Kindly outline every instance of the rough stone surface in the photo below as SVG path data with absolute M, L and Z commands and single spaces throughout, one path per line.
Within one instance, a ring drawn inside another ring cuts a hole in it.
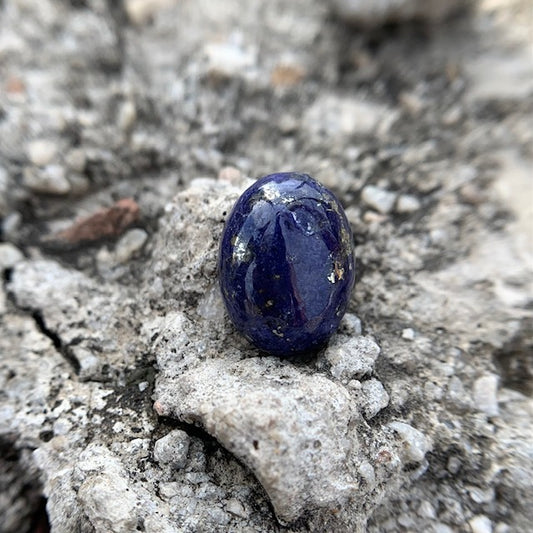
M 131 531 L 152 533 L 325 531 L 352 532 L 530 532 L 533 515 L 532 305 L 533 284 L 531 176 L 533 136 L 529 3 L 525 1 L 480 0 L 476 9 L 438 25 L 410 24 L 379 28 L 385 20 L 399 22 L 415 15 L 400 2 L 365 2 L 367 31 L 349 28 L 320 0 L 284 2 L 137 0 L 108 2 L 2 0 L 0 6 L 0 226 L 2 282 L 0 289 L 0 531 L 25 532 L 47 517 L 53 533 Z M 261 356 L 235 332 L 225 314 L 216 279 L 216 253 L 224 220 L 239 195 L 259 175 L 294 170 L 310 173 L 339 195 L 354 234 L 360 279 L 338 332 L 314 359 L 291 362 Z M 396 202 L 383 213 L 365 203 L 361 193 L 369 186 L 393 193 Z M 416 2 L 417 19 L 433 20 L 461 2 Z M 126 198 L 133 234 L 117 219 L 108 232 L 101 225 Z
M 403 22 L 415 19 L 420 19 L 433 22 L 440 21 L 468 3 L 464 0 L 448 0 L 444 2 L 437 0 L 376 0 L 369 2 L 362 0 L 330 0 L 333 11 L 342 19 L 350 23 L 363 26 L 374 26 L 389 22 Z

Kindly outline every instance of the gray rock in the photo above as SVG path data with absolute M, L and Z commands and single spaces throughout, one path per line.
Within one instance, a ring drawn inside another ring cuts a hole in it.
M 362 201 L 368 206 L 383 214 L 389 213 L 392 209 L 396 200 L 396 194 L 373 185 L 366 185 L 362 191 L 361 196 Z
M 33 168 L 26 168 L 24 171 L 24 182 L 26 186 L 34 192 L 41 193 L 59 195 L 67 194 L 70 190 L 71 186 L 66 176 L 63 166 L 55 165 L 49 165 L 41 169 Z
M 42 167 L 46 166 L 52 163 L 58 151 L 58 147 L 56 143 L 50 140 L 42 139 L 36 140 L 29 143 L 27 147 L 27 154 L 29 159 L 34 165 Z
M 424 459 L 425 455 L 431 448 L 431 443 L 427 437 L 421 432 L 408 424 L 401 422 L 392 422 L 387 425 L 398 434 L 404 443 L 404 451 L 405 459 L 409 462 L 420 462 Z
M 404 194 L 399 196 L 396 202 L 396 211 L 399 213 L 411 213 L 419 210 L 421 206 L 420 202 L 416 196 Z
M 20 250 L 10 243 L 0 243 L 0 271 L 14 267 L 18 263 L 24 260 L 24 256 Z
M 174 430 L 155 442 L 154 449 L 154 459 L 159 463 L 165 465 L 169 465 L 177 469 L 181 468 L 185 465 L 189 448 L 189 436 L 184 431 L 178 430 Z
M 373 378 L 362 383 L 361 387 L 362 407 L 364 416 L 368 419 L 372 418 L 389 404 L 389 396 L 384 388 L 382 383 Z
M 473 398 L 476 408 L 483 412 L 490 417 L 497 416 L 499 412 L 497 396 L 498 378 L 495 374 L 480 377 L 474 382 Z
M 329 364 L 331 365 L 330 370 L 332 376 L 344 382 L 346 382 L 353 378 L 359 378 L 372 372 L 377 358 L 380 352 L 380 348 L 372 338 L 360 336 L 355 338 L 341 335 L 338 335 L 326 350 L 325 357 Z
M 137 227 L 126 232 L 117 243 L 115 249 L 115 258 L 118 263 L 124 263 L 128 261 L 137 253 L 141 250 L 148 238 L 148 233 L 144 230 Z

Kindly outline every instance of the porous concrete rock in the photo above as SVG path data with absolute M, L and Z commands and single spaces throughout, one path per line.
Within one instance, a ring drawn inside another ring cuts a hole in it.
M 478 0 L 477 9 L 441 24 L 382 25 L 414 18 L 433 21 L 467 2 L 353 2 L 360 14 L 331 17 L 331 4 L 317 0 L 256 2 L 197 0 L 67 1 L 0 1 L 0 241 L 22 252 L 4 263 L 0 298 L 0 531 L 8 533 L 30 530 L 45 501 L 52 533 L 106 533 L 114 529 L 152 533 L 203 531 L 211 533 L 335 531 L 380 533 L 469 531 L 473 528 L 530 533 L 532 517 L 533 437 L 531 353 L 532 321 L 531 99 L 530 12 L 523 0 Z M 283 361 L 261 355 L 234 331 L 224 312 L 216 277 L 216 252 L 225 217 L 250 178 L 285 170 L 306 171 L 332 188 L 347 209 L 358 256 L 357 285 L 346 316 L 328 347 L 311 360 Z M 121 232 L 93 233 L 90 242 L 48 239 L 126 197 L 135 209 L 135 227 L 150 236 L 118 263 L 115 253 Z M 178 430 L 187 433 L 188 454 L 178 453 L 180 468 L 156 459 L 156 443 Z M 361 202 L 362 191 L 370 185 L 395 194 L 397 203 L 384 214 Z M 29 142 L 48 143 L 30 154 Z M 280 479 L 295 490 L 287 497 Z M 373 30 L 349 28 L 342 20 Z

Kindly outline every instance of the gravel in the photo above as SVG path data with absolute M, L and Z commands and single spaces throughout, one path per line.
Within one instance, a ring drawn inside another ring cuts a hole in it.
M 5 0 L 0 3 L 0 265 L 0 531 L 21 532 L 47 517 L 53 533 L 126 531 L 165 532 L 276 532 L 332 531 L 527 532 L 531 529 L 533 492 L 531 335 L 533 286 L 531 234 L 532 98 L 527 43 L 532 28 L 527 3 L 480 0 L 476 9 L 453 17 L 468 2 L 308 1 L 280 2 L 140 0 L 78 2 Z M 345 207 L 356 243 L 357 285 L 347 313 L 328 347 L 311 360 L 286 361 L 262 355 L 232 329 L 221 303 L 216 272 L 217 247 L 224 222 L 239 194 L 259 176 L 285 170 L 307 172 L 333 189 Z

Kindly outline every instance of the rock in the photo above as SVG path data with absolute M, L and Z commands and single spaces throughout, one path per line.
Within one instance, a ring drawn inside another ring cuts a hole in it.
M 396 200 L 396 194 L 373 185 L 366 185 L 362 191 L 361 196 L 362 201 L 368 206 L 383 214 L 389 213 L 392 209 Z
M 12 268 L 18 263 L 24 260 L 24 256 L 20 250 L 10 243 L 0 243 L 0 271 Z
M 214 78 L 223 78 L 241 77 L 249 73 L 254 69 L 257 60 L 255 48 L 249 47 L 244 47 L 239 43 L 232 40 L 227 42 L 215 42 L 207 44 L 204 49 L 205 58 L 207 63 L 206 68 L 208 75 Z
M 487 516 L 483 515 L 477 515 L 468 522 L 473 533 L 492 533 L 493 529 L 491 520 Z
M 475 381 L 473 391 L 473 398 L 476 408 L 483 412 L 490 417 L 497 416 L 499 413 L 497 396 L 498 378 L 496 375 L 487 375 L 479 378 Z
M 72 187 L 66 177 L 64 168 L 59 165 L 49 165 L 41 169 L 29 168 L 24 169 L 24 183 L 32 192 L 56 195 L 62 195 L 67 194 Z
M 154 459 L 159 463 L 163 465 L 168 465 L 176 469 L 184 468 L 186 461 L 189 448 L 189 436 L 184 431 L 178 430 L 173 430 L 164 437 L 156 441 L 154 448 Z
M 323 377 L 303 375 L 293 367 L 253 358 L 240 361 L 209 360 L 193 371 L 185 372 L 174 386 L 159 384 L 157 391 L 157 400 L 163 407 L 163 412 L 190 422 L 198 421 L 233 453 L 252 469 L 269 495 L 278 516 L 285 521 L 293 521 L 301 515 L 306 508 L 317 507 L 330 508 L 348 500 L 356 489 L 355 480 L 346 465 L 346 459 L 357 440 L 356 434 L 346 439 L 347 425 L 350 419 L 349 398 L 346 391 Z M 280 390 L 278 383 L 285 384 Z
M 149 22 L 153 16 L 154 16 L 160 11 L 173 5 L 177 0 L 125 0 L 125 10 L 131 22 L 138 25 L 143 25 Z
M 331 366 L 330 369 L 331 375 L 345 383 L 353 378 L 359 378 L 372 372 L 374 367 L 375 362 L 380 352 L 380 348 L 371 337 L 360 336 L 355 338 L 342 335 L 338 335 L 325 351 L 325 358 Z
M 128 261 L 141 250 L 148 238 L 148 233 L 144 230 L 139 228 L 135 228 L 128 231 L 120 238 L 115 247 L 115 258 L 118 263 L 124 263 Z
M 405 328 L 402 332 L 402 337 L 404 340 L 413 341 L 415 338 L 415 331 L 411 328 Z
M 384 106 L 373 102 L 327 94 L 318 97 L 315 101 L 305 112 L 302 121 L 304 129 L 312 136 L 328 136 L 341 137 L 353 135 L 375 135 L 377 130 L 388 129 L 390 113 L 388 109 Z
M 408 462 L 420 462 L 424 460 L 425 455 L 431 448 L 431 443 L 423 433 L 409 425 L 402 422 L 392 422 L 387 425 L 398 434 L 404 443 L 404 449 L 405 457 Z
M 411 213 L 417 211 L 421 205 L 419 200 L 415 196 L 409 195 L 400 195 L 396 202 L 396 211 L 403 214 L 406 213 Z
M 9 179 L 7 171 L 2 167 L 0 165 L 0 217 L 4 217 L 7 213 L 8 204 L 7 200 L 7 196 L 9 184 Z
M 361 390 L 363 415 L 368 419 L 372 418 L 389 404 L 389 396 L 381 382 L 373 378 L 362 383 Z
M 44 167 L 52 163 L 58 151 L 57 143 L 45 139 L 41 139 L 30 142 L 27 147 L 27 154 L 30 161 L 37 166 Z
M 443 3 L 436 0 L 381 0 L 370 3 L 360 0 L 329 0 L 335 14 L 343 20 L 351 24 L 371 27 L 390 22 L 400 22 L 415 19 L 421 19 L 433 22 L 439 22 L 467 3 L 463 0 L 453 0 Z

